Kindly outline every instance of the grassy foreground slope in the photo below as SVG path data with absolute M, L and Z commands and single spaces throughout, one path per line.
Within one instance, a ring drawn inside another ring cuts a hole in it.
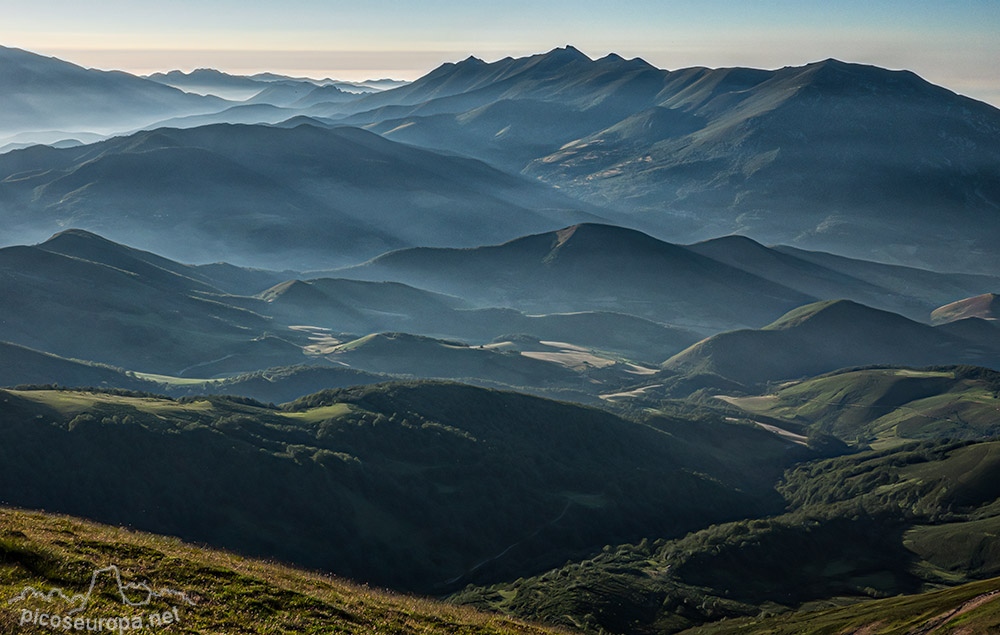
M 178 627 L 169 631 L 191 634 L 307 633 L 398 634 L 414 633 L 484 635 L 520 634 L 527 635 L 562 632 L 513 619 L 422 599 L 395 595 L 356 585 L 343 580 L 182 543 L 176 539 L 101 525 L 70 517 L 0 508 L 0 633 L 49 633 L 53 630 L 20 624 L 20 609 L 29 607 L 55 612 L 65 607 L 38 602 L 12 605 L 7 602 L 29 585 L 44 591 L 62 587 L 68 594 L 85 593 L 94 571 L 113 564 L 120 569 L 124 582 L 146 582 L 155 588 L 171 588 L 185 593 L 196 604 L 180 606 Z M 124 607 L 111 585 L 100 585 L 82 617 L 134 615 L 169 608 L 169 603 L 155 603 L 135 610 Z

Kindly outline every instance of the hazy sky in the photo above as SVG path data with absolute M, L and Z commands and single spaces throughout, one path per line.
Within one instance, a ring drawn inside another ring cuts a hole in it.
M 768 68 L 801 64 L 830 57 L 910 70 L 954 90 L 1000 106 L 1000 0 L 835 0 L 824 3 L 806 0 L 642 0 L 626 2 L 611 0 L 453 1 L 358 1 L 286 0 L 282 3 L 239 0 L 41 0 L 36 2 L 0 0 L 0 43 L 61 57 L 83 65 L 145 73 L 176 68 L 214 67 L 241 74 L 262 71 L 348 79 L 389 76 L 412 80 L 441 63 L 475 55 L 488 60 L 540 52 L 569 43 L 595 58 L 614 51 L 628 57 L 639 56 L 662 68 L 741 65 Z

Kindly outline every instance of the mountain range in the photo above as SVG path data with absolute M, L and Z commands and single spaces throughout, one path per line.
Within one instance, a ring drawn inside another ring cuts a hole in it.
M 248 76 L 244 75 L 235 75 L 208 68 L 200 68 L 190 72 L 174 71 L 154 73 L 144 78 L 195 94 L 209 94 L 235 101 L 245 101 L 257 96 L 274 85 L 287 86 L 301 85 L 304 89 L 327 88 L 335 89 L 328 93 L 321 91 L 316 95 L 327 94 L 335 95 L 341 92 L 360 94 L 376 92 L 404 85 L 408 82 L 388 79 L 367 80 L 359 82 L 341 81 L 328 78 L 320 80 L 309 78 L 291 77 L 269 73 L 260 73 Z
M 941 305 L 1000 285 L 996 276 L 935 273 L 927 270 L 884 264 L 780 246 L 766 247 L 746 237 L 730 236 L 691 245 L 672 244 L 628 228 L 588 223 L 476 249 L 418 248 L 393 251 L 355 267 L 312 273 L 372 280 L 394 280 L 483 303 L 506 303 L 530 311 L 620 310 L 706 332 L 735 325 L 762 326 L 781 316 L 785 309 L 819 299 L 849 299 L 925 321 Z
M 306 124 L 291 128 L 219 125 L 183 130 L 165 129 L 115 138 L 92 145 L 65 149 L 37 147 L 0 154 L 0 213 L 14 235 L 35 235 L 68 225 L 103 233 L 110 238 L 191 261 L 212 262 L 221 254 L 228 261 L 260 267 L 313 269 L 349 264 L 392 248 L 416 245 L 472 245 L 566 225 L 567 221 L 596 218 L 552 188 L 493 169 L 479 161 L 434 153 L 383 139 L 374 134 L 352 128 L 322 129 Z
M 18 49 L 0 48 L 0 460 L 0 594 L 27 586 L 77 591 L 98 558 L 213 595 L 190 610 L 190 632 L 403 632 L 672 634 L 677 633 L 985 633 L 997 625 L 1000 564 L 1000 300 L 1000 111 L 904 72 L 829 59 L 797 67 L 664 69 L 613 54 L 595 60 L 568 45 L 536 56 L 446 63 L 415 81 L 356 82 L 200 69 L 140 76 L 94 70 Z M 275 560 L 448 602 L 399 598 L 232 554 Z M 16 611 L 0 601 L 0 632 L 19 629 Z M 176 537 L 167 539 L 94 525 L 80 517 Z M 228 554 L 180 544 L 177 538 L 231 550 Z
M 543 55 L 487 63 L 474 58 L 442 67 L 407 86 L 312 113 L 352 125 L 364 125 L 390 138 L 475 156 L 557 185 L 564 191 L 619 214 L 610 218 L 672 239 L 698 239 L 736 232 L 762 240 L 906 264 L 984 272 L 995 270 L 997 262 L 991 243 L 997 235 L 999 110 L 928 83 L 912 73 L 830 60 L 772 71 L 736 68 L 663 70 L 612 55 L 594 61 L 569 46 Z M 977 233 L 963 233 L 968 218 L 976 218 Z M 939 239 L 941 222 L 952 232 Z
M 659 372 L 715 375 L 750 384 L 873 363 L 996 363 L 1000 331 L 991 322 L 972 317 L 933 327 L 925 324 L 941 301 L 1000 287 L 999 280 L 985 276 L 949 275 L 763 246 L 738 236 L 689 246 L 668 244 L 633 230 L 587 223 L 496 245 L 467 249 L 417 248 L 391 252 L 358 266 L 323 273 L 251 269 L 225 264 L 187 265 L 80 230 L 66 230 L 37 245 L 0 248 L 3 292 L 22 301 L 3 307 L 0 341 L 59 356 L 159 376 L 145 381 L 164 382 L 163 376 L 212 379 L 290 365 L 340 366 L 363 372 L 467 380 L 539 390 L 572 390 L 584 401 L 626 386 L 659 381 Z M 140 389 L 134 377 L 101 375 L 90 368 L 56 372 L 51 381 L 75 381 Z M 48 383 L 36 373 L 12 383 Z M 882 303 L 872 309 L 842 296 Z M 283 383 L 305 376 L 293 372 Z M 904 307 L 907 317 L 888 310 Z M 718 249 L 732 244 L 745 249 Z
M 570 46 L 543 54 L 488 63 L 476 58 L 445 64 L 412 83 L 368 94 L 345 93 L 335 82 L 229 76 L 208 70 L 149 79 L 91 71 L 11 48 L 0 52 L 19 72 L 0 79 L 0 88 L 22 95 L 29 75 L 33 86 L 63 75 L 112 103 L 138 110 L 151 99 L 159 105 L 131 129 L 123 124 L 133 116 L 110 111 L 122 123 L 119 133 L 166 121 L 181 127 L 228 122 L 277 124 L 300 117 L 319 127 L 364 126 L 390 140 L 479 159 L 505 171 L 556 186 L 563 199 L 539 207 L 573 208 L 674 241 L 700 240 L 738 233 L 760 241 L 939 270 L 988 273 L 996 270 L 998 236 L 1000 110 L 928 83 L 912 73 L 829 60 L 771 71 L 741 68 L 660 70 L 639 59 L 627 60 L 612 54 L 595 61 Z M 262 90 L 238 102 L 180 92 L 156 81 L 259 84 Z M 43 121 L 11 120 L 11 135 L 26 130 L 96 130 L 97 124 L 65 121 L 54 114 Z M 487 225 L 499 223 L 497 207 L 463 199 L 459 204 L 477 210 L 476 221 Z M 452 237 L 439 227 L 437 245 L 469 246 L 461 232 Z M 160 158 L 182 171 L 191 158 L 180 155 Z M 276 215 L 293 224 L 297 215 L 275 202 Z M 214 183 L 240 183 L 238 174 L 217 174 Z M 414 200 L 395 200 L 392 205 L 421 208 Z M 60 102 L 52 96 L 38 96 L 51 106 Z M 376 196 L 363 204 L 388 205 Z M 506 238 L 532 230 L 524 225 Z
M 341 385 L 350 378 L 361 384 L 380 373 L 468 380 L 530 388 L 584 389 L 622 381 L 697 340 L 695 333 L 622 313 L 594 312 L 530 315 L 508 308 L 472 308 L 464 300 L 397 283 L 322 278 L 303 281 L 300 274 L 241 268 L 225 264 L 188 266 L 80 230 L 65 230 L 39 245 L 0 248 L 0 284 L 4 293 L 22 300 L 5 306 L 0 315 L 0 341 L 8 341 L 10 360 L 3 383 L 53 383 L 167 391 L 175 393 L 197 386 L 211 393 L 221 389 L 214 380 L 229 377 L 224 386 L 251 396 L 285 395 L 299 397 L 322 376 Z M 271 372 L 271 383 L 290 387 L 272 388 L 231 376 L 291 365 L 328 366 L 301 372 Z M 645 368 L 628 363 L 632 359 L 645 360 Z M 600 368 L 600 377 L 586 378 Z M 447 338 L 467 338 L 472 344 Z
M 221 109 L 228 103 L 216 97 L 194 95 L 122 72 L 113 72 L 88 69 L 54 58 L 46 57 L 14 48 L 0 47 L 0 88 L 5 96 L 3 111 L 0 115 L 0 139 L 17 133 L 61 130 L 103 133 L 117 132 L 171 116 L 212 112 Z
M 674 371 L 715 373 L 742 383 L 752 384 L 810 376 L 846 367 L 885 364 L 920 366 L 951 363 L 964 363 L 996 367 L 1000 362 L 1000 329 L 992 339 L 966 339 L 944 327 L 934 327 L 910 320 L 900 315 L 878 310 L 846 300 L 836 300 L 816 303 L 797 308 L 761 329 L 731 331 L 709 337 L 667 360 L 663 367 Z

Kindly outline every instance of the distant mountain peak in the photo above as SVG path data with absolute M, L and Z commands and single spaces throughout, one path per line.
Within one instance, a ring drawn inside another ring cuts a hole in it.
M 580 237 L 585 236 L 609 237 L 612 236 L 626 236 L 656 240 L 640 231 L 625 227 L 603 223 L 589 222 L 585 222 L 569 226 L 555 232 L 560 238 L 562 242 L 574 236 Z
M 587 55 L 571 45 L 567 44 L 568 45 L 555 48 L 548 52 L 537 57 L 547 60 L 555 60 L 563 63 L 578 62 L 592 62 L 593 60 Z
M 846 62 L 832 57 L 806 65 L 809 66 L 824 66 L 836 68 L 846 68 L 854 66 L 860 66 L 862 65 Z
M 849 324 L 870 324 L 874 321 L 883 322 L 901 322 L 916 324 L 915 322 L 897 314 L 870 307 L 852 300 L 842 299 L 815 302 L 796 308 L 764 328 L 768 330 L 782 330 L 801 326 L 807 323 L 811 325 L 826 326 Z
M 638 68 L 655 69 L 655 67 L 643 59 L 638 57 L 627 59 L 616 53 L 612 52 L 605 56 L 596 60 L 597 63 L 602 64 L 621 66 L 629 68 Z
M 620 226 L 588 222 L 570 226 L 554 232 L 555 241 L 547 258 L 551 260 L 568 250 L 579 253 L 608 252 L 626 253 L 675 251 L 682 248 L 659 240 L 640 231 Z
M 743 248 L 768 249 L 764 245 L 753 239 L 743 235 L 735 234 L 731 234 L 698 242 L 694 245 L 717 245 L 735 248 Z
M 75 228 L 71 228 L 55 233 L 39 245 L 44 246 L 62 239 L 83 239 L 108 244 L 117 245 L 117 244 L 95 233 L 86 230 Z
M 825 89 L 844 90 L 852 91 L 856 90 L 867 91 L 875 87 L 891 87 L 895 89 L 903 89 L 911 92 L 937 88 L 910 70 L 893 70 L 869 64 L 847 62 L 833 58 L 829 58 L 797 68 L 804 77 L 809 77 L 812 84 Z
M 567 44 L 566 46 L 555 48 L 544 54 L 545 57 L 554 58 L 560 58 L 570 60 L 592 61 L 590 57 L 571 45 Z

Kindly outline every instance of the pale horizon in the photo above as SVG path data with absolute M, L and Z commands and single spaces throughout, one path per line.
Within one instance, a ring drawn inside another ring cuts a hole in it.
M 178 70 L 187 73 L 200 69 L 212 69 L 234 75 L 249 75 L 268 73 L 318 80 L 329 79 L 354 82 L 384 79 L 411 81 L 419 78 L 445 63 L 456 62 L 473 56 L 491 63 L 507 57 L 520 57 L 543 53 L 570 44 L 594 60 L 613 52 L 628 58 L 639 57 L 660 69 L 675 70 L 693 67 L 723 68 L 736 66 L 772 70 L 788 66 L 800 66 L 832 58 L 851 63 L 866 64 L 897 70 L 909 70 L 929 81 L 960 94 L 1000 107 L 1000 81 L 994 82 L 972 75 L 961 76 L 953 73 L 943 78 L 933 71 L 927 72 L 901 65 L 833 55 L 811 58 L 803 58 L 784 63 L 768 58 L 760 57 L 762 63 L 696 63 L 692 55 L 647 54 L 623 53 L 619 50 L 589 51 L 569 42 L 550 46 L 536 51 L 487 51 L 483 52 L 443 51 L 285 51 L 130 49 L 54 49 L 42 50 L 20 47 L 33 53 L 56 58 L 87 68 L 109 71 L 121 71 L 141 76 Z M 381 67 L 364 62 L 379 59 L 409 61 L 411 66 Z M 656 61 L 664 56 L 691 62 L 666 65 Z M 354 60 L 353 64 L 324 64 L 327 59 Z M 299 64 L 280 62 L 296 60 Z
M 744 5 L 717 0 L 638 1 L 626 3 L 554 0 L 541 6 L 521 0 L 499 6 L 494 3 L 431 0 L 420 5 L 398 1 L 362 5 L 315 0 L 290 0 L 278 14 L 263 6 L 249 6 L 230 0 L 200 1 L 180 0 L 167 6 L 147 0 L 111 0 L 98 4 L 56 0 L 40 6 L 0 0 L 6 19 L 0 27 L 0 44 L 54 56 L 83 66 L 141 74 L 208 67 L 242 75 L 265 71 L 281 74 L 355 81 L 388 77 L 412 81 L 443 63 L 474 55 L 488 61 L 541 53 L 569 43 L 595 59 L 613 51 L 625 57 L 641 57 L 658 68 L 673 69 L 696 66 L 774 68 L 797 66 L 828 58 L 912 71 L 931 82 L 994 105 L 1000 105 L 1000 76 L 995 69 L 1000 53 L 1000 12 L 993 0 L 961 0 L 947 4 L 925 0 L 847 0 L 834 6 L 808 5 L 790 0 Z

